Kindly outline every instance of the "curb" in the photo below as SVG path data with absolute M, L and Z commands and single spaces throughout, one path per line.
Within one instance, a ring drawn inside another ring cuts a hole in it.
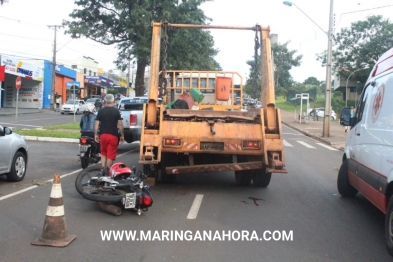
M 45 113 L 42 111 L 38 111 L 40 112 L 24 112 L 22 113 L 18 112 L 18 115 L 35 114 L 40 113 Z M 1 109 L 0 111 L 0 116 L 15 116 L 15 113 L 1 113 Z
M 50 142 L 57 142 L 74 143 L 79 143 L 79 139 L 63 138 L 44 137 L 31 136 L 23 136 L 25 140 L 32 141 Z
M 313 134 L 311 134 L 303 130 L 293 126 L 283 121 L 281 121 L 283 124 L 305 135 L 306 136 L 310 137 L 314 139 L 324 143 L 335 148 L 339 150 L 344 151 L 344 148 L 342 147 L 336 147 L 335 144 L 325 139 L 320 137 Z

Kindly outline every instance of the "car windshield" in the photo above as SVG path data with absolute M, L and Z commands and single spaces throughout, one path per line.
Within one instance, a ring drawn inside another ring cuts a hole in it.
M 77 104 L 80 102 L 76 100 L 69 100 L 65 103 L 68 104 L 75 104 L 73 103 Z
M 87 99 L 86 102 L 90 102 L 95 103 L 97 99 L 95 98 L 89 98 L 91 99 Z

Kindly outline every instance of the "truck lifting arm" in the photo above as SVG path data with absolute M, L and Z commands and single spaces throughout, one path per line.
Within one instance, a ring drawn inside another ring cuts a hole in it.
M 270 27 L 262 27 L 258 25 L 251 27 L 223 26 L 186 24 L 175 24 L 156 22 L 152 22 L 152 37 L 151 58 L 150 79 L 149 94 L 148 92 L 149 100 L 147 110 L 146 128 L 154 129 L 157 125 L 157 105 L 159 82 L 160 45 L 161 39 L 161 28 L 164 26 L 176 28 L 216 29 L 225 29 L 246 30 L 259 31 L 261 36 L 262 42 L 260 49 L 261 55 L 262 88 L 261 99 L 264 110 L 264 116 L 267 132 L 272 133 L 276 133 L 279 131 L 276 117 L 275 102 L 275 92 L 274 87 L 272 61 L 271 62 Z

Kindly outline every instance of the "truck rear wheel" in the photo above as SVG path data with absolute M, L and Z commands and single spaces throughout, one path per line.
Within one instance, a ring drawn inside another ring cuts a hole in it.
M 235 171 L 235 180 L 237 185 L 244 186 L 249 186 L 251 182 L 252 178 L 252 170 L 242 170 L 240 171 Z
M 267 187 L 270 183 L 272 173 L 267 172 L 266 167 L 265 168 L 253 170 L 253 183 L 255 186 L 262 187 Z
M 176 155 L 172 153 L 162 153 L 161 156 L 161 182 L 166 183 L 172 183 L 176 180 L 176 176 L 172 174 L 167 174 L 165 169 L 169 166 L 175 166 L 176 164 Z

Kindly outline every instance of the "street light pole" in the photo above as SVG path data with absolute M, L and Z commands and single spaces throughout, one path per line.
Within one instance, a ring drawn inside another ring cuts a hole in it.
M 314 21 L 304 12 L 297 6 L 293 3 L 289 1 L 284 1 L 283 4 L 289 6 L 293 5 L 297 8 L 304 14 L 328 36 L 328 45 L 327 62 L 326 75 L 325 106 L 325 114 L 323 126 L 323 137 L 329 137 L 330 128 L 331 102 L 331 84 L 332 62 L 332 40 L 333 18 L 333 0 L 330 0 L 330 5 L 329 30 L 326 32 Z
M 347 95 L 348 91 L 347 93 L 348 89 L 347 91 L 348 87 L 348 81 L 351 76 L 352 75 L 356 72 L 364 69 L 369 69 L 367 68 L 360 68 L 362 69 L 358 69 L 352 72 L 348 77 L 346 83 L 346 87 L 345 92 L 346 96 L 345 97 L 345 107 L 347 107 L 348 93 Z

